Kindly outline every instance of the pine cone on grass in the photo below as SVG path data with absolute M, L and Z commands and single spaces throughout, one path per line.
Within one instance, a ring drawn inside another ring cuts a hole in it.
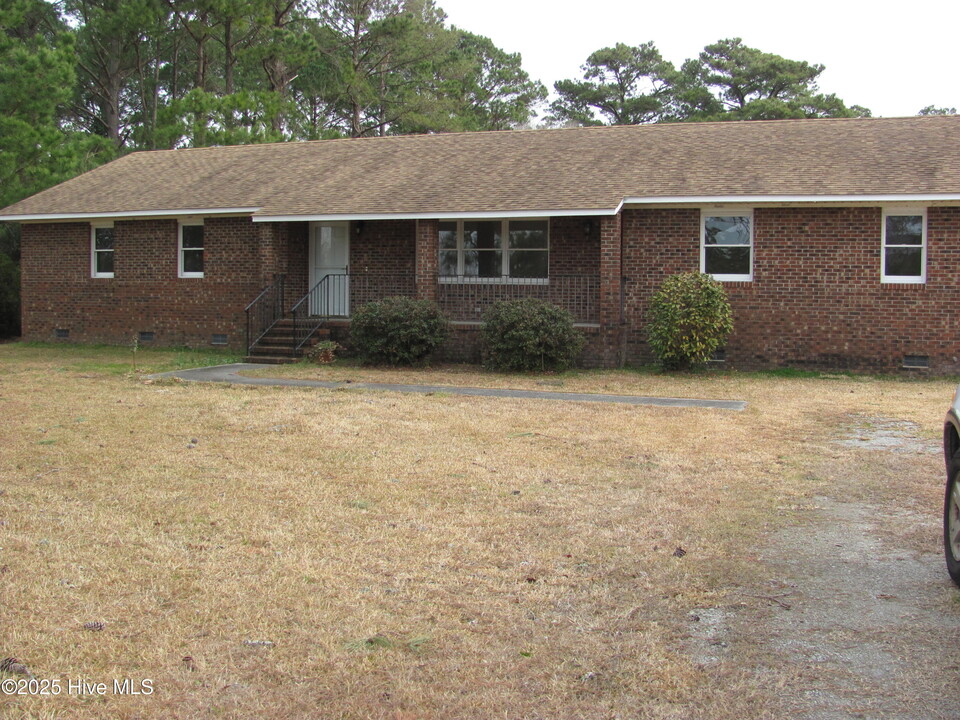
M 23 675 L 33 679 L 35 678 L 32 673 L 26 665 L 16 657 L 6 657 L 0 661 L 0 672 L 19 675 Z

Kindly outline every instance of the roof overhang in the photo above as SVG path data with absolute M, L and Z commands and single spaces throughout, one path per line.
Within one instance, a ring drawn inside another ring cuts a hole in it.
M 618 214 L 624 207 L 649 206 L 743 206 L 830 205 L 854 206 L 870 204 L 960 204 L 960 193 L 938 194 L 854 195 L 813 195 L 687 196 L 627 197 L 614 208 L 471 211 L 437 212 L 432 211 L 384 213 L 380 212 L 279 215 L 257 214 L 263 207 L 211 208 L 195 208 L 106 212 L 88 212 L 0 215 L 0 221 L 15 222 L 51 222 L 123 219 L 150 219 L 204 216 L 250 216 L 254 222 L 318 222 L 374 220 L 448 220 L 494 218 L 529 218 L 587 216 L 610 216 Z
M 448 220 L 494 218 L 534 218 L 572 216 L 610 216 L 619 213 L 620 205 L 614 208 L 602 209 L 564 209 L 479 211 L 396 213 L 359 213 L 300 215 L 253 215 L 253 222 L 340 221 L 405 220 Z
M 259 207 L 235 208 L 195 209 L 105 212 L 0 215 L 0 221 L 17 222 L 58 222 L 75 220 L 84 221 L 119 219 L 150 219 L 198 216 L 222 216 L 227 215 L 250 216 L 254 222 L 343 221 L 375 220 L 466 219 L 489 218 L 532 218 L 574 216 L 609 216 L 617 214 L 622 207 L 622 203 L 615 208 L 605 209 L 568 209 L 487 211 L 429 212 L 405 213 L 342 213 L 282 215 L 258 215 Z
M 763 195 L 741 196 L 674 196 L 652 197 L 626 197 L 621 205 L 773 205 L 777 206 L 794 205 L 827 204 L 853 206 L 868 204 L 889 204 L 894 203 L 913 204 L 960 203 L 960 193 L 943 194 L 840 195 Z
M 17 222 L 28 222 L 32 221 L 43 222 L 76 220 L 119 219 L 145 219 L 170 218 L 194 216 L 235 215 L 250 215 L 260 209 L 259 207 L 241 208 L 194 208 L 171 210 L 146 210 L 111 212 L 58 213 L 46 214 L 0 215 L 0 221 Z

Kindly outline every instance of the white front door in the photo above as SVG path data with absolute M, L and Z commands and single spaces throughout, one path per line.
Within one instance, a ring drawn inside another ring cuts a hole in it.
M 349 317 L 349 223 L 311 223 L 309 244 L 310 266 L 310 287 L 313 289 L 310 304 L 311 315 Z M 318 287 L 318 283 L 326 278 L 325 282 Z

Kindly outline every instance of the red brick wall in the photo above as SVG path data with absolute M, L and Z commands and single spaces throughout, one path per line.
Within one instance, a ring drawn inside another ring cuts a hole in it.
M 644 340 L 643 331 L 647 301 L 663 280 L 670 275 L 699 269 L 699 210 L 654 210 L 626 210 L 622 212 L 623 262 L 625 319 L 626 351 L 626 362 L 650 362 L 653 358 Z
M 600 275 L 601 253 L 600 248 L 601 224 L 599 218 L 569 217 L 551 218 L 550 227 L 550 284 L 548 300 L 569 310 L 579 322 L 599 323 L 600 318 Z
M 85 297 L 97 295 L 102 298 L 105 309 L 115 306 L 115 287 L 109 279 L 91 279 L 90 238 L 90 226 L 86 223 L 41 224 L 24 224 L 21 229 L 21 302 L 22 336 L 25 340 L 49 341 L 54 339 L 54 330 L 58 328 L 71 328 L 71 339 L 82 339 L 84 333 L 81 324 L 86 322 L 85 309 L 79 305 Z
M 416 253 L 415 257 L 416 271 L 416 294 L 418 298 L 436 301 L 439 269 L 439 222 L 435 220 L 419 220 L 416 224 Z
M 416 267 L 415 236 L 416 220 L 392 220 L 390 221 L 364 221 L 359 231 L 355 222 L 352 227 L 350 254 L 351 273 L 379 276 L 389 278 L 399 275 L 413 278 Z
M 269 227 L 266 238 L 261 237 L 262 229 L 247 218 L 208 218 L 205 223 L 204 278 L 178 278 L 178 244 L 176 220 L 122 221 L 115 222 L 115 278 L 91 278 L 89 225 L 85 223 L 47 224 L 25 224 L 22 229 L 22 298 L 23 338 L 30 340 L 53 340 L 55 328 L 69 330 L 69 341 L 127 344 L 141 331 L 154 332 L 156 345 L 210 345 L 212 334 L 226 334 L 231 347 L 243 347 L 244 306 L 255 296 L 274 269 L 262 265 L 274 252 L 261 246 L 272 241 Z
M 550 277 L 565 275 L 583 275 L 600 276 L 600 220 L 596 218 L 572 217 L 558 217 L 550 219 Z
M 357 223 L 353 223 L 350 247 L 351 307 L 355 308 L 364 303 L 390 296 L 402 295 L 411 296 L 415 294 L 416 250 L 416 222 L 412 220 L 391 220 L 387 221 L 364 221 L 358 232 Z
M 292 305 L 305 295 L 309 289 L 309 222 L 290 222 L 281 224 L 281 236 L 283 240 L 284 251 L 281 256 L 281 262 L 282 272 L 286 273 L 288 305 Z
M 928 208 L 927 282 L 922 285 L 880 284 L 880 208 L 783 208 L 755 210 L 754 281 L 726 284 L 734 309 L 736 329 L 727 346 L 728 364 L 744 368 L 780 366 L 898 370 L 905 355 L 928 355 L 934 372 L 960 372 L 960 208 Z M 227 334 L 233 348 L 243 346 L 244 307 L 277 272 L 286 272 L 292 300 L 307 290 L 307 223 L 255 224 L 248 218 L 207 218 L 205 226 L 205 278 L 177 278 L 177 226 L 175 221 L 116 221 L 115 278 L 90 278 L 90 231 L 87 223 L 24 224 L 22 236 L 23 333 L 27 340 L 53 340 L 55 328 L 69 329 L 71 341 L 128 344 L 139 331 L 153 331 L 157 345 L 209 345 L 213 333 Z M 668 274 L 699 269 L 699 209 L 623 211 L 622 218 L 626 358 L 634 362 L 651 360 L 642 332 L 647 299 Z M 603 278 L 602 329 L 593 335 L 584 359 L 587 364 L 614 364 L 619 346 L 616 223 L 559 217 L 551 223 L 551 276 L 587 274 Z M 419 262 L 427 272 L 436 264 L 434 231 L 437 223 L 420 223 L 421 254 L 417 254 L 417 235 L 413 221 L 370 221 L 351 235 L 351 271 L 381 280 L 413 275 Z M 449 358 L 476 359 L 476 332 L 464 328 L 446 353 Z M 412 278 L 396 291 L 415 292 Z
M 932 370 L 952 373 L 960 369 L 960 288 L 957 271 L 960 266 L 960 208 L 928 208 L 927 284 L 920 285 L 884 284 L 880 282 L 881 242 L 881 212 L 880 208 L 789 208 L 754 210 L 754 281 L 725 284 L 735 312 L 735 331 L 727 345 L 727 364 L 743 368 L 786 366 L 892 371 L 901 368 L 904 355 L 928 355 Z M 687 210 L 628 210 L 623 213 L 625 275 L 630 279 L 626 286 L 626 314 L 628 322 L 628 358 L 634 362 L 652 360 L 642 332 L 647 299 L 668 274 L 699 269 L 699 209 Z
M 600 247 L 599 251 L 600 283 L 599 296 L 600 352 L 601 364 L 605 366 L 618 366 L 625 360 L 621 347 L 625 339 L 624 315 L 622 305 L 622 213 L 618 215 L 600 218 Z

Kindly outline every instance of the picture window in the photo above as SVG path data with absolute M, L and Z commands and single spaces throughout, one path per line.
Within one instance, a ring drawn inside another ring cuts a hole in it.
M 546 281 L 549 273 L 549 221 L 544 220 L 471 220 L 441 221 L 439 228 L 439 276 L 447 281 L 478 282 L 517 279 L 530 282 Z

